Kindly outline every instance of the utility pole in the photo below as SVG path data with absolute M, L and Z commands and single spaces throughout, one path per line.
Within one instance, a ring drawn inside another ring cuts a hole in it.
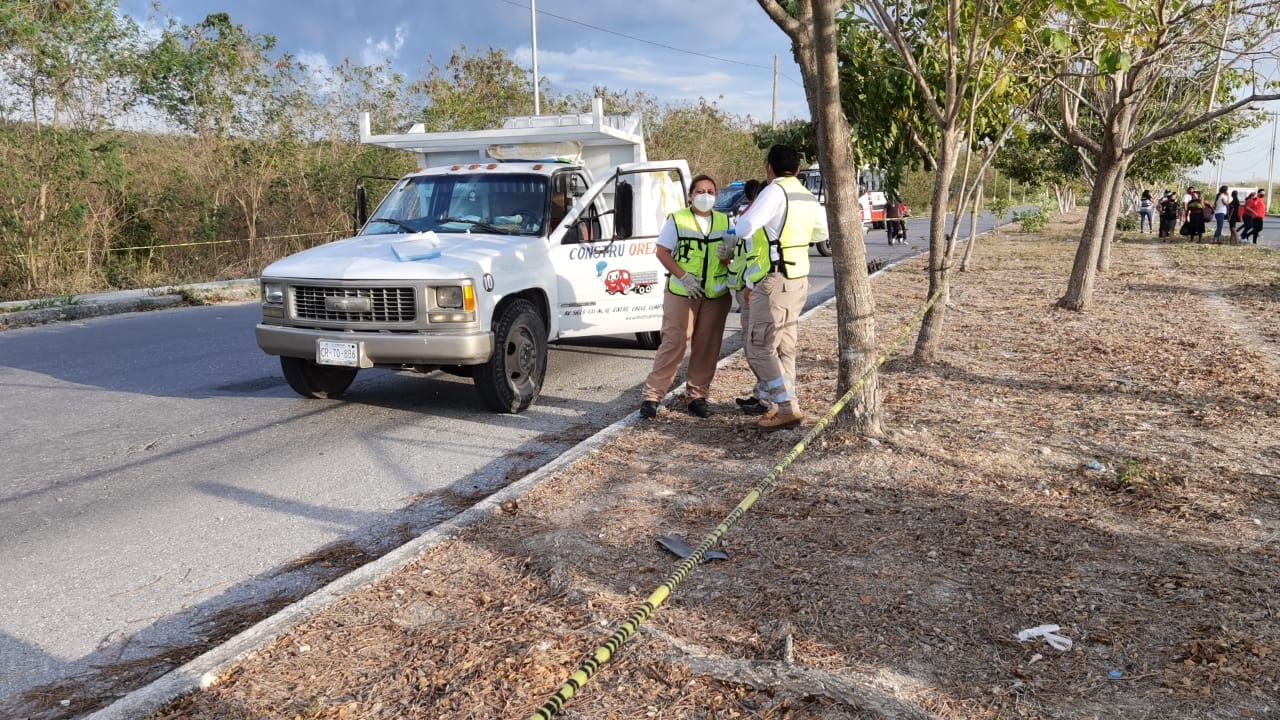
M 533 92 L 534 114 L 535 116 L 540 114 L 539 94 L 539 78 L 537 52 L 536 27 L 536 0 L 530 0 L 532 40 L 532 61 L 533 83 Z
M 777 54 L 775 53 L 773 67 L 773 87 L 771 121 L 771 127 L 776 128 L 777 120 L 777 100 L 778 90 L 779 68 L 779 63 Z
M 1266 197 L 1267 207 L 1269 207 L 1272 199 L 1272 187 L 1274 175 L 1274 168 L 1276 151 L 1277 133 L 1277 124 L 1280 123 L 1280 112 L 1274 112 L 1270 114 L 1273 124 L 1273 130 L 1269 158 L 1269 162 Z

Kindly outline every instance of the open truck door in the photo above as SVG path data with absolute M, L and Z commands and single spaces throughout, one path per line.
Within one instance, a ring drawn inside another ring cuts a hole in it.
M 552 261 L 558 276 L 558 302 L 555 308 L 561 337 L 629 333 L 656 333 L 661 327 L 665 271 L 655 256 L 657 236 L 670 213 L 685 207 L 691 176 L 685 160 L 620 164 L 591 186 L 575 203 L 571 211 L 550 236 Z

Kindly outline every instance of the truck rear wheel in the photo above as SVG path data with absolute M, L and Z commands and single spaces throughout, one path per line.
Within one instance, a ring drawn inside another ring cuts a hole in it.
M 658 331 L 652 331 L 648 332 L 639 332 L 635 333 L 637 342 L 642 349 L 651 350 L 655 350 L 661 345 L 661 333 Z
M 501 307 L 493 326 L 495 345 L 493 355 L 487 363 L 475 366 L 473 375 L 477 390 L 485 406 L 492 411 L 502 413 L 519 413 L 528 408 L 538 397 L 544 380 L 547 363 L 547 335 L 546 324 L 531 302 L 519 299 Z
M 281 356 L 280 360 L 283 373 L 290 387 L 296 392 L 304 397 L 323 399 L 340 397 L 352 383 L 359 369 L 319 365 L 309 359 Z
M 832 254 L 832 247 L 829 239 L 814 244 L 819 254 L 824 257 L 830 257 Z

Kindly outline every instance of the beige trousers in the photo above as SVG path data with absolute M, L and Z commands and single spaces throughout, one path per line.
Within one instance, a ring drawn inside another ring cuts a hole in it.
M 653 367 L 644 384 L 642 400 L 660 402 L 670 387 L 688 350 L 689 360 L 686 378 L 686 394 L 688 399 L 709 398 L 709 392 L 719 358 L 727 316 L 732 304 L 732 296 L 726 295 L 712 300 L 688 298 L 666 291 L 664 295 L 662 333 L 662 341 L 655 355 Z
M 799 319 L 808 295 L 808 278 L 788 279 L 777 271 L 765 276 L 752 290 L 749 314 L 744 320 L 750 330 L 744 342 L 746 360 L 757 378 L 762 399 L 781 405 L 789 404 L 793 410 L 799 411 L 796 395 L 796 353 Z

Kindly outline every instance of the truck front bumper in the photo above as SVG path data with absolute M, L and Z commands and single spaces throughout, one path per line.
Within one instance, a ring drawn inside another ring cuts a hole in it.
M 371 367 L 378 365 L 475 365 L 487 362 L 493 353 L 493 333 L 477 330 L 448 333 L 410 333 L 344 332 L 295 328 L 259 323 L 255 333 L 258 346 L 267 354 L 301 358 L 315 359 L 317 355 L 317 341 L 322 340 L 360 344 L 360 367 Z

